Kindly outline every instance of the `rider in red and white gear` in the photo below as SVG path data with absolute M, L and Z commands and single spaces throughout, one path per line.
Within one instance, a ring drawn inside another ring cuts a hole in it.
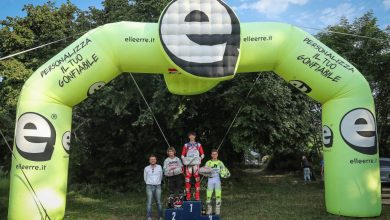
M 200 163 L 200 159 L 199 162 L 195 164 L 191 163 L 185 166 L 185 182 L 186 196 L 186 200 L 190 200 L 191 198 L 191 181 L 190 183 L 191 176 L 194 176 L 195 180 L 195 200 L 200 200 L 200 177 L 199 173 Z M 204 159 L 204 152 L 201 144 L 195 141 L 196 136 L 196 132 L 191 132 L 187 135 L 190 141 L 183 146 L 182 152 L 182 156 L 181 156 L 184 163 L 185 158 L 195 158 L 190 160 L 191 161 L 195 161 L 196 158 Z

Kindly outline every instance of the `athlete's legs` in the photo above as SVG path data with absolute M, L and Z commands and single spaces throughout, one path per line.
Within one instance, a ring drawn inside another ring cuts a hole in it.
M 173 176 L 169 176 L 171 177 L 167 177 L 168 181 L 168 186 L 169 192 L 170 194 L 174 194 L 175 181 L 175 177 Z
M 200 180 L 199 169 L 199 165 L 195 165 L 194 167 L 193 165 L 193 174 L 195 178 L 195 192 L 196 190 L 195 196 L 195 200 L 200 200 Z
M 178 194 L 180 202 L 181 205 L 183 200 L 184 200 L 183 187 L 184 176 L 181 173 L 180 175 L 177 175 L 176 190 Z
M 206 213 L 207 215 L 211 215 L 212 211 L 212 207 L 211 202 L 212 194 L 214 190 L 215 185 L 211 179 L 208 180 L 207 193 L 207 197 L 206 202 L 207 208 Z
M 176 181 L 175 182 L 175 186 L 174 193 L 178 195 L 182 195 L 183 191 L 183 175 L 179 174 L 180 175 L 175 176 Z
M 171 205 L 173 205 L 174 193 L 174 187 L 175 185 L 174 176 L 169 176 L 171 177 L 167 177 L 168 181 L 168 188 L 169 192 L 168 203 L 168 207 L 170 208 L 174 207 Z
M 186 200 L 190 200 L 191 198 L 191 184 L 190 180 L 192 175 L 192 167 L 190 166 L 186 166 L 185 171 L 186 171 L 185 180 L 186 199 Z
M 222 202 L 221 196 L 222 194 L 221 183 L 219 180 L 216 184 L 215 182 L 215 186 L 216 202 L 216 215 L 220 215 L 220 214 L 221 200 Z

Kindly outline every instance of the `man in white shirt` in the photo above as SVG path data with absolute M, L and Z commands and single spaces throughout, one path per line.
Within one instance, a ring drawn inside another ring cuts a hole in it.
M 147 204 L 147 218 L 148 220 L 152 220 L 152 202 L 153 196 L 156 200 L 157 206 L 158 208 L 159 220 L 163 220 L 163 215 L 161 201 L 161 183 L 163 175 L 163 171 L 161 166 L 157 164 L 157 159 L 155 155 L 150 155 L 149 160 L 150 165 L 144 168 L 144 180 L 146 184 Z

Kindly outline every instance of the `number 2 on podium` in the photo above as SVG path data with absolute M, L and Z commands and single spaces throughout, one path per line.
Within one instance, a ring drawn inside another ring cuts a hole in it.
M 172 212 L 172 219 L 170 220 L 175 220 L 176 214 L 176 212 Z

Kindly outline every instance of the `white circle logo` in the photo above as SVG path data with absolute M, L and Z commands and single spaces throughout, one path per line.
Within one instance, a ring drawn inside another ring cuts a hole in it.
M 331 147 L 332 147 L 333 143 L 333 133 L 332 131 L 328 126 L 324 125 L 323 128 L 323 142 L 324 146 L 328 148 Z
M 177 65 L 186 71 L 194 75 L 202 77 L 221 77 L 234 75 L 238 60 L 240 44 L 240 25 L 237 17 L 234 13 L 232 9 L 220 0 L 174 0 L 164 10 L 160 19 L 160 37 L 164 50 L 172 61 Z
M 350 111 L 342 118 L 340 125 L 340 132 L 342 137 L 347 144 L 353 149 L 361 153 L 366 154 L 372 155 L 377 153 L 377 140 L 376 125 L 375 118 L 373 114 L 370 110 L 362 108 L 358 108 Z
M 66 131 L 63 135 L 62 140 L 62 144 L 65 151 L 69 154 L 70 148 L 71 133 L 70 131 Z
M 51 122 L 43 116 L 36 113 L 28 112 L 30 113 L 25 113 L 19 117 L 16 127 L 16 131 L 15 142 L 17 150 L 21 156 L 22 156 L 26 159 L 34 161 L 45 161 L 50 160 L 53 153 L 56 138 L 56 134 L 55 129 Z

